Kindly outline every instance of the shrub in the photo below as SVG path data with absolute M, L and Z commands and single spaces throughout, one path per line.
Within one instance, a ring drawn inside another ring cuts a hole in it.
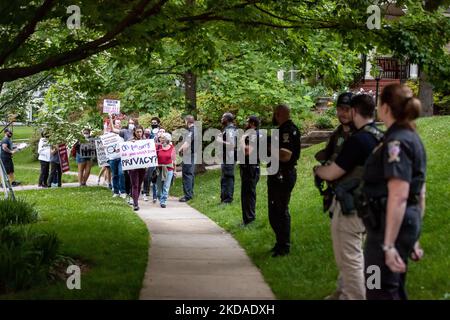
M 324 115 L 322 116 L 321 116 L 316 119 L 315 125 L 317 129 L 328 129 L 333 128 L 333 121 L 331 117 Z
M 24 224 L 33 223 L 38 220 L 38 214 L 32 205 L 21 199 L 15 200 L 9 199 L 0 200 L 0 229 L 10 225 Z

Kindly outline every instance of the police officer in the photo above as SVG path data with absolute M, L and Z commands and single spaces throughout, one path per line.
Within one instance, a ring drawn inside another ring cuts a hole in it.
M 366 267 L 373 266 L 378 266 L 381 273 L 381 289 L 367 287 L 367 299 L 407 299 L 405 284 L 408 258 L 415 260 L 420 260 L 423 254 L 418 242 L 425 205 L 426 156 L 424 147 L 415 129 L 414 120 L 420 116 L 421 104 L 419 100 L 413 97 L 412 91 L 406 85 L 395 84 L 385 87 L 380 98 L 381 105 L 377 113 L 388 129 L 383 141 L 368 160 L 364 174 L 364 192 L 370 204 L 368 214 L 364 220 L 368 231 L 365 253 L 365 259 Z
M 195 167 L 195 158 L 194 141 L 196 132 L 195 125 L 195 118 L 191 115 L 187 115 L 185 118 L 185 123 L 188 133 L 185 141 L 180 149 L 183 154 L 182 175 L 182 179 L 184 196 L 179 199 L 180 202 L 187 202 L 193 198 L 194 179 Z
M 221 119 L 221 123 L 224 129 L 221 135 L 217 137 L 216 141 L 222 144 L 223 148 L 222 155 L 223 156 L 222 160 L 221 169 L 222 173 L 221 178 L 221 203 L 226 204 L 232 204 L 234 192 L 234 182 L 235 178 L 234 174 L 235 170 L 235 165 L 237 153 L 237 135 L 236 128 L 234 124 L 234 116 L 230 113 L 224 113 Z
M 340 94 L 337 100 L 336 109 L 337 116 L 340 124 L 334 131 L 329 138 L 329 139 L 325 148 L 316 153 L 315 158 L 318 161 L 322 164 L 330 164 L 334 161 L 341 150 L 344 143 L 350 136 L 354 130 L 352 122 L 350 102 L 353 95 L 350 91 Z M 321 182 L 321 195 L 323 196 L 324 212 L 328 211 L 331 204 L 334 192 L 332 183 L 328 183 L 328 187 L 325 191 Z M 332 214 L 330 211 L 330 218 Z
M 256 187 L 260 177 L 259 154 L 258 156 L 259 148 L 259 142 L 261 137 L 259 132 L 260 120 L 255 116 L 251 116 L 247 119 L 246 132 L 241 139 L 242 149 L 244 150 L 245 158 L 244 163 L 240 163 L 241 189 L 241 203 L 244 226 L 255 220 L 256 216 L 255 210 L 256 204 Z
M 277 105 L 274 111 L 273 123 L 279 126 L 279 152 L 271 157 L 279 161 L 279 169 L 275 174 L 269 175 L 267 180 L 268 192 L 268 200 L 269 222 L 276 235 L 276 245 L 271 249 L 273 257 L 283 256 L 289 254 L 290 248 L 290 220 L 289 205 L 291 193 L 295 185 L 297 177 L 297 173 L 295 167 L 300 156 L 300 132 L 296 125 L 290 119 L 290 108 L 285 105 Z
M 351 113 L 356 132 L 345 142 L 335 161 L 329 165 L 320 166 L 315 168 L 315 174 L 324 180 L 333 182 L 335 187 L 335 194 L 330 210 L 332 214 L 331 230 L 334 255 L 339 272 L 338 287 L 332 298 L 345 300 L 365 299 L 364 265 L 363 252 L 363 237 L 365 229 L 362 221 L 355 211 L 355 207 L 349 207 L 349 199 L 352 200 L 352 190 L 358 186 L 361 180 L 365 162 L 382 137 L 382 133 L 377 128 L 373 120 L 375 105 L 372 97 L 364 94 L 353 97 L 351 101 Z

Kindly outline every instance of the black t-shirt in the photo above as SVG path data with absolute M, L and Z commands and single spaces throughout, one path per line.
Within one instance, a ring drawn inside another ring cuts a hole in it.
M 3 150 L 3 144 L 6 144 L 9 150 L 11 150 L 13 149 L 13 145 L 11 140 L 10 138 L 5 136 L 1 141 L 0 148 L 0 153 L 1 157 L 5 159 L 9 159 L 12 158 L 12 154 Z
M 195 132 L 195 128 L 196 127 L 192 126 L 188 129 L 189 132 L 187 137 L 187 141 L 189 141 L 191 150 L 191 155 L 195 154 L 194 153 L 194 146 Z
M 255 165 L 260 163 L 259 155 L 260 143 L 260 142 L 263 137 L 259 129 L 255 129 L 254 131 L 250 131 L 249 135 L 245 137 L 245 145 L 250 147 L 251 148 L 251 152 L 249 155 L 245 155 L 245 164 L 253 164 Z
M 341 168 L 348 173 L 358 166 L 364 166 L 365 162 L 376 146 L 378 142 L 374 135 L 364 129 L 365 126 L 371 126 L 376 128 L 375 123 L 371 123 L 366 125 L 358 130 L 351 136 L 345 141 L 341 151 L 334 162 Z
M 226 127 L 225 128 L 222 134 L 222 138 L 224 142 L 228 142 L 231 144 L 223 144 L 223 149 L 222 153 L 223 157 L 223 163 L 226 164 L 234 164 L 237 158 L 237 131 L 236 127 L 232 124 L 231 124 Z
M 301 142 L 300 143 L 301 136 L 300 132 L 296 125 L 290 120 L 288 120 L 279 127 L 279 149 L 286 149 L 292 152 L 291 159 L 287 162 L 280 162 L 280 169 L 290 169 L 295 167 L 300 156 Z

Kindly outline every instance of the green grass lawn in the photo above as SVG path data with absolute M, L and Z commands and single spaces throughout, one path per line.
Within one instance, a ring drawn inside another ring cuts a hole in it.
M 267 219 L 267 197 L 266 178 L 262 177 L 258 185 L 257 212 L 257 220 L 247 228 L 241 227 L 240 190 L 239 172 L 236 172 L 235 197 L 234 203 L 229 206 L 220 206 L 220 171 L 211 171 L 196 177 L 195 186 L 196 198 L 189 204 L 208 216 L 233 235 L 239 242 L 253 261 L 261 270 L 265 279 L 279 299 L 322 299 L 334 290 L 337 273 L 333 257 L 330 234 L 330 221 L 327 215 L 323 213 L 321 199 L 313 183 L 312 168 L 316 163 L 312 155 L 323 146 L 318 145 L 302 151 L 298 167 L 298 180 L 291 199 L 290 208 L 292 219 L 292 250 L 290 256 L 276 259 L 270 257 L 268 250 L 274 245 L 274 235 Z M 450 147 L 450 117 L 436 117 L 418 121 L 418 128 L 427 149 L 428 161 L 427 196 L 427 208 L 421 241 L 425 252 L 423 261 L 416 263 L 411 262 L 408 277 L 408 288 L 410 299 L 450 299 L 450 293 L 450 201 L 450 155 L 448 151 Z M 177 181 L 172 192 L 178 196 L 182 194 L 181 182 Z
M 88 264 L 88 271 L 81 275 L 81 290 L 68 290 L 65 281 L 60 281 L 46 286 L 36 287 L 31 290 L 0 296 L 0 299 L 137 299 L 140 291 L 148 257 L 148 232 L 146 226 L 122 199 L 112 198 L 109 190 L 97 187 L 75 188 L 16 192 L 16 196 L 36 204 L 42 219 L 32 227 L 39 230 L 55 231 L 62 242 L 61 253 L 67 256 L 79 259 Z
M 29 126 L 14 126 L 12 127 L 13 133 L 13 140 L 20 139 L 30 139 L 33 134 L 35 130 L 33 127 Z

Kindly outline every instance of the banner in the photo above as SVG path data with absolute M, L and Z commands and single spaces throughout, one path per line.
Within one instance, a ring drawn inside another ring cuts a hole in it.
M 63 173 L 69 171 L 70 171 L 69 160 L 69 156 L 67 148 L 65 144 L 62 144 L 58 145 L 58 150 L 60 162 L 61 170 Z
M 91 137 L 87 143 L 81 143 L 80 146 L 80 157 L 83 158 L 92 158 L 96 156 L 96 150 L 95 139 Z
M 123 140 L 118 134 L 112 133 L 108 133 L 101 136 L 100 137 L 106 156 L 108 160 L 112 160 L 120 158 L 120 145 L 123 141 Z
M 107 165 L 108 160 L 109 160 L 106 154 L 105 149 L 100 139 L 96 139 L 95 141 L 97 158 L 98 164 L 101 167 Z
M 120 100 L 118 100 L 104 99 L 103 110 L 104 113 L 115 114 L 119 114 L 120 112 Z
M 155 167 L 158 165 L 155 143 L 153 139 L 147 139 L 145 140 L 138 140 L 132 143 L 131 141 L 122 143 L 120 147 L 120 154 L 121 158 L 122 170 L 129 170 L 142 168 Z

